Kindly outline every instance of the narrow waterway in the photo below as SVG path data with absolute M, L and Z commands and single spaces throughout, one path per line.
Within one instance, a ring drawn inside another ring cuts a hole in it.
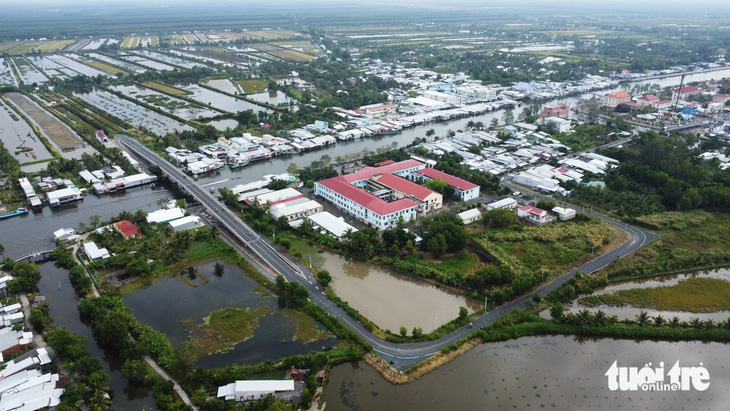
M 564 410 L 604 409 L 671 410 L 726 409 L 730 398 L 730 392 L 725 388 L 730 380 L 730 359 L 727 355 L 727 345 L 722 343 L 645 341 L 602 339 L 595 340 L 572 337 L 528 337 L 502 342 L 481 345 L 416 381 L 405 385 L 392 385 L 380 376 L 374 369 L 363 362 L 345 364 L 334 367 L 331 371 L 325 397 L 328 411 L 353 410 L 482 410 L 546 408 Z M 615 360 L 619 366 L 642 367 L 650 362 L 653 368 L 665 363 L 665 375 L 677 361 L 684 367 L 705 366 L 709 374 L 710 386 L 705 390 L 648 392 L 642 391 L 609 391 L 606 373 Z
M 110 377 L 108 384 L 111 390 L 112 402 L 115 409 L 120 410 L 150 410 L 157 409 L 150 389 L 143 387 L 129 384 L 121 375 L 121 367 L 124 361 L 116 354 L 102 349 L 97 344 L 93 337 L 91 329 L 81 321 L 77 308 L 79 302 L 70 283 L 67 270 L 55 266 L 54 262 L 46 261 L 39 264 L 41 275 L 41 279 L 38 284 L 41 295 L 45 296 L 51 317 L 57 327 L 66 327 L 69 331 L 83 335 L 89 339 L 89 347 L 92 356 L 102 359 L 105 368 Z

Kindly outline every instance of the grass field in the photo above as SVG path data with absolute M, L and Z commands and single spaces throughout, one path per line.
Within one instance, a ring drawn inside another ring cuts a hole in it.
M 20 55 L 32 52 L 48 52 L 48 53 L 57 51 L 75 42 L 72 40 L 54 40 L 52 41 L 34 41 L 12 42 L 6 42 L 0 43 L 0 51 L 12 55 Z
M 288 320 L 295 323 L 296 331 L 295 331 L 293 340 L 303 343 L 310 343 L 316 341 L 320 341 L 329 338 L 330 334 L 323 330 L 313 318 L 306 314 L 292 309 L 285 309 L 284 314 Z
M 80 138 L 60 121 L 47 112 L 31 102 L 28 98 L 21 94 L 13 92 L 5 95 L 40 127 L 43 132 L 59 147 L 63 150 L 80 146 L 84 144 Z
M 255 331 L 259 326 L 259 318 L 265 315 L 269 312 L 268 308 L 251 309 L 247 308 L 228 307 L 214 311 L 208 316 L 203 319 L 203 324 L 197 325 L 188 329 L 192 336 L 191 342 L 198 356 L 229 351 L 237 344 L 253 337 Z M 187 326 L 193 325 L 187 320 Z
M 91 62 L 86 62 L 86 64 L 106 72 L 113 74 L 126 74 L 127 72 L 121 69 L 115 67 L 103 62 L 95 61 L 89 61 Z
M 159 36 L 151 36 L 150 45 L 153 47 L 157 47 L 159 44 Z
M 131 36 L 129 37 L 125 37 L 125 38 L 121 46 L 123 48 L 133 48 L 138 46 L 140 38 L 136 36 Z
M 54 52 L 60 50 L 69 45 L 74 43 L 74 40 L 58 40 L 56 41 L 51 41 L 46 43 L 39 47 L 40 52 Z
M 177 34 L 173 34 L 172 38 L 174 43 L 177 45 L 182 45 L 186 44 L 185 41 L 181 35 Z
M 283 58 L 298 61 L 307 61 L 315 59 L 315 57 L 308 54 L 293 50 L 285 50 L 281 49 L 279 50 L 270 51 L 267 53 Z
M 199 42 L 198 41 L 197 37 L 192 34 L 188 33 L 184 34 L 183 33 L 183 37 L 188 43 L 193 44 L 197 42 Z
M 611 306 L 632 306 L 640 308 L 651 308 L 659 310 L 678 311 L 685 311 L 697 313 L 705 313 L 726 310 L 730 310 L 730 282 L 719 279 L 709 278 L 691 278 L 670 286 L 664 286 L 653 288 L 620 290 L 614 293 L 585 297 L 579 301 L 586 305 L 605 304 Z
M 253 94 L 263 92 L 268 86 L 268 81 L 263 79 L 249 79 L 245 80 L 239 80 L 239 85 L 243 90 L 247 94 Z
M 184 90 L 171 86 L 157 82 L 143 82 L 142 85 L 152 89 L 170 94 L 177 95 L 182 95 L 191 94 L 191 92 Z
M 609 277 L 617 280 L 641 276 L 650 276 L 675 271 L 686 271 L 700 267 L 709 267 L 726 266 L 730 264 L 730 236 L 726 234 L 730 231 L 730 213 L 708 213 L 700 211 L 679 213 L 675 212 L 656 214 L 642 217 L 637 220 L 659 234 L 659 239 L 647 246 L 618 261 L 601 271 Z

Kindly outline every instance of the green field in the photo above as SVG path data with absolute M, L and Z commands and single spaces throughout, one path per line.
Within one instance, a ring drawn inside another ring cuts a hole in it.
M 691 278 L 681 281 L 675 285 L 652 288 L 620 290 L 614 293 L 585 297 L 579 300 L 583 305 L 592 305 L 603 304 L 611 306 L 631 306 L 641 308 L 651 308 L 664 311 L 685 311 L 697 313 L 705 313 L 726 310 L 730 310 L 730 282 L 718 279 L 708 278 Z
M 114 74 L 126 74 L 127 72 L 121 69 L 115 67 L 103 62 L 97 61 L 91 61 L 86 63 L 87 64 L 94 67 L 109 73 Z
M 133 48 L 138 46 L 140 38 L 136 36 L 133 36 L 129 37 L 125 37 L 125 38 L 122 43 L 121 47 L 124 48 Z
M 172 37 L 173 41 L 176 45 L 182 45 L 186 44 L 186 43 L 182 36 L 178 34 L 174 34 Z
M 238 84 L 241 88 L 247 94 L 252 94 L 259 93 L 265 91 L 268 86 L 268 81 L 261 79 L 248 79 L 246 80 L 239 80 Z
M 170 94 L 177 95 L 182 95 L 191 94 L 191 92 L 184 90 L 171 86 L 157 82 L 145 82 L 141 85 L 152 89 Z

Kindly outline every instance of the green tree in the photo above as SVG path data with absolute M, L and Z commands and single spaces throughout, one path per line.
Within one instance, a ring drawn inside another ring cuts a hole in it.
M 405 326 L 401 326 L 400 329 L 400 335 L 404 337 L 406 336 L 408 331 L 406 327 Z
M 557 302 L 550 306 L 550 313 L 551 317 L 555 320 L 558 320 L 562 318 L 565 310 L 563 304 L 559 302 Z
M 103 347 L 108 347 L 120 351 L 129 346 L 129 319 L 123 314 L 117 311 L 112 311 L 94 326 L 94 336 L 98 343 Z
M 487 229 L 507 228 L 513 225 L 517 222 L 517 218 L 515 213 L 508 209 L 504 208 L 497 208 L 486 212 L 482 218 L 482 222 Z
M 449 185 L 445 180 L 439 179 L 432 179 L 425 184 L 426 187 L 443 195 Z
M 414 327 L 412 331 L 412 336 L 415 338 L 419 338 L 423 335 L 423 331 L 421 327 Z
M 332 280 L 331 274 L 326 270 L 320 270 L 317 274 L 316 276 L 318 281 L 320 282 L 323 287 L 327 287 Z
M 514 121 L 514 113 L 513 109 L 509 108 L 510 109 L 505 110 L 502 116 L 502 120 L 505 124 L 506 125 L 512 124 Z
M 459 308 L 459 311 L 458 320 L 462 322 L 468 317 L 468 310 L 467 308 L 462 306 L 462 307 Z

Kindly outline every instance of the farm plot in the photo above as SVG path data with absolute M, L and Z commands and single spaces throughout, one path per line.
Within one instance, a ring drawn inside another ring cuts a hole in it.
M 235 94 L 239 92 L 237 88 L 230 80 L 226 79 L 215 79 L 213 80 L 209 80 L 206 85 L 231 94 Z
M 17 114 L 12 108 L 4 104 L 0 108 L 0 133 L 3 142 L 6 148 L 16 160 L 22 164 L 29 162 L 48 159 L 53 159 L 52 155 L 38 138 L 28 124 L 21 118 Z
M 0 56 L 0 85 L 16 85 L 16 81 L 9 62 L 4 58 Z
M 121 47 L 124 48 L 133 48 L 138 46 L 140 38 L 136 36 L 128 36 L 130 37 L 125 37 L 124 41 L 122 43 Z
M 196 67 L 205 67 L 205 65 L 201 63 L 195 62 L 160 52 L 155 52 L 147 50 L 141 50 L 135 54 L 144 56 L 177 66 L 186 68 L 190 69 Z
M 27 61 L 22 57 L 13 57 L 12 60 L 19 74 L 21 79 L 25 84 L 42 83 L 49 81 L 47 77 L 40 72 Z
M 291 30 L 260 30 L 258 31 L 248 31 L 244 33 L 245 38 L 252 39 L 257 39 L 274 40 L 279 39 L 290 38 L 294 37 L 301 36 L 301 34 Z
M 159 46 L 159 36 L 151 36 L 150 40 L 150 44 L 152 47 L 156 47 Z
M 204 43 L 208 43 L 211 41 L 207 39 L 207 37 L 202 33 L 195 33 L 195 37 L 201 42 Z
M 75 94 L 75 95 L 90 104 L 112 115 L 129 123 L 134 127 L 147 129 L 152 133 L 159 136 L 163 136 L 170 132 L 177 131 L 193 131 L 192 127 L 181 123 L 171 118 L 147 109 L 132 102 L 122 99 L 115 95 L 104 91 L 95 91 L 91 93 L 81 94 Z
M 98 60 L 121 68 L 130 72 L 143 73 L 147 71 L 144 67 L 138 66 L 126 61 L 109 57 L 105 55 L 97 53 L 89 53 L 88 56 L 92 57 Z
M 166 112 L 186 120 L 192 120 L 198 118 L 210 118 L 221 114 L 221 113 L 191 103 L 187 101 L 172 97 L 161 93 L 152 89 L 135 85 L 127 86 L 114 86 L 112 89 L 132 98 L 143 101 L 147 103 L 158 107 Z
M 61 70 L 66 68 L 58 63 L 50 59 L 45 56 L 29 56 L 25 58 L 34 65 L 39 68 L 47 75 L 53 77 L 57 77 L 64 78 L 69 77 Z
M 317 57 L 298 51 L 294 50 L 282 49 L 270 51 L 268 53 L 281 58 L 288 59 L 296 61 L 307 61 L 315 59 Z
M 114 77 L 114 75 L 105 72 L 93 67 L 87 65 L 69 56 L 65 55 L 49 55 L 48 58 L 74 72 L 81 75 L 92 77 L 99 75 L 110 77 Z
M 41 132 L 49 138 L 60 151 L 69 151 L 81 148 L 86 147 L 85 142 L 68 127 L 63 123 L 22 94 L 13 92 L 5 94 L 28 118 L 40 128 Z
M 139 56 L 131 55 L 127 55 L 122 57 L 124 60 L 153 69 L 163 71 L 171 71 L 175 69 L 173 66 L 168 65 L 155 61 L 144 58 Z
M 186 44 L 186 42 L 181 35 L 177 34 L 173 34 L 172 38 L 174 43 L 177 45 L 182 45 Z
M 189 91 L 183 90 L 179 88 L 170 86 L 166 84 L 161 83 L 152 81 L 153 82 L 145 82 L 141 84 L 148 88 L 159 91 L 163 93 L 170 94 L 178 96 L 179 95 L 186 95 L 191 94 Z
M 291 41 L 287 42 L 274 42 L 274 44 L 282 48 L 301 52 L 307 54 L 316 56 L 322 54 L 322 49 L 318 46 L 313 44 L 306 41 Z
M 256 113 L 261 111 L 270 112 L 269 110 L 246 101 L 242 100 L 216 92 L 212 90 L 195 85 L 188 85 L 180 88 L 193 92 L 192 98 L 203 103 L 224 111 L 235 113 L 251 109 Z
M 102 39 L 92 40 L 90 43 L 83 47 L 83 50 L 96 50 L 104 44 L 108 39 L 106 38 L 100 38 Z
M 48 52 L 50 53 L 58 51 L 69 45 L 74 43 L 74 40 L 59 40 L 55 41 L 51 41 L 47 42 L 39 47 L 38 50 L 41 52 Z
M 198 42 L 198 40 L 196 36 L 192 34 L 188 33 L 184 33 L 183 36 L 184 40 L 189 44 L 193 44 L 197 42 Z
M 215 64 L 227 64 L 226 62 L 214 58 L 206 57 L 179 51 L 175 50 L 171 50 L 170 53 L 179 56 L 186 58 L 189 58 L 194 60 L 203 61 L 209 62 Z

